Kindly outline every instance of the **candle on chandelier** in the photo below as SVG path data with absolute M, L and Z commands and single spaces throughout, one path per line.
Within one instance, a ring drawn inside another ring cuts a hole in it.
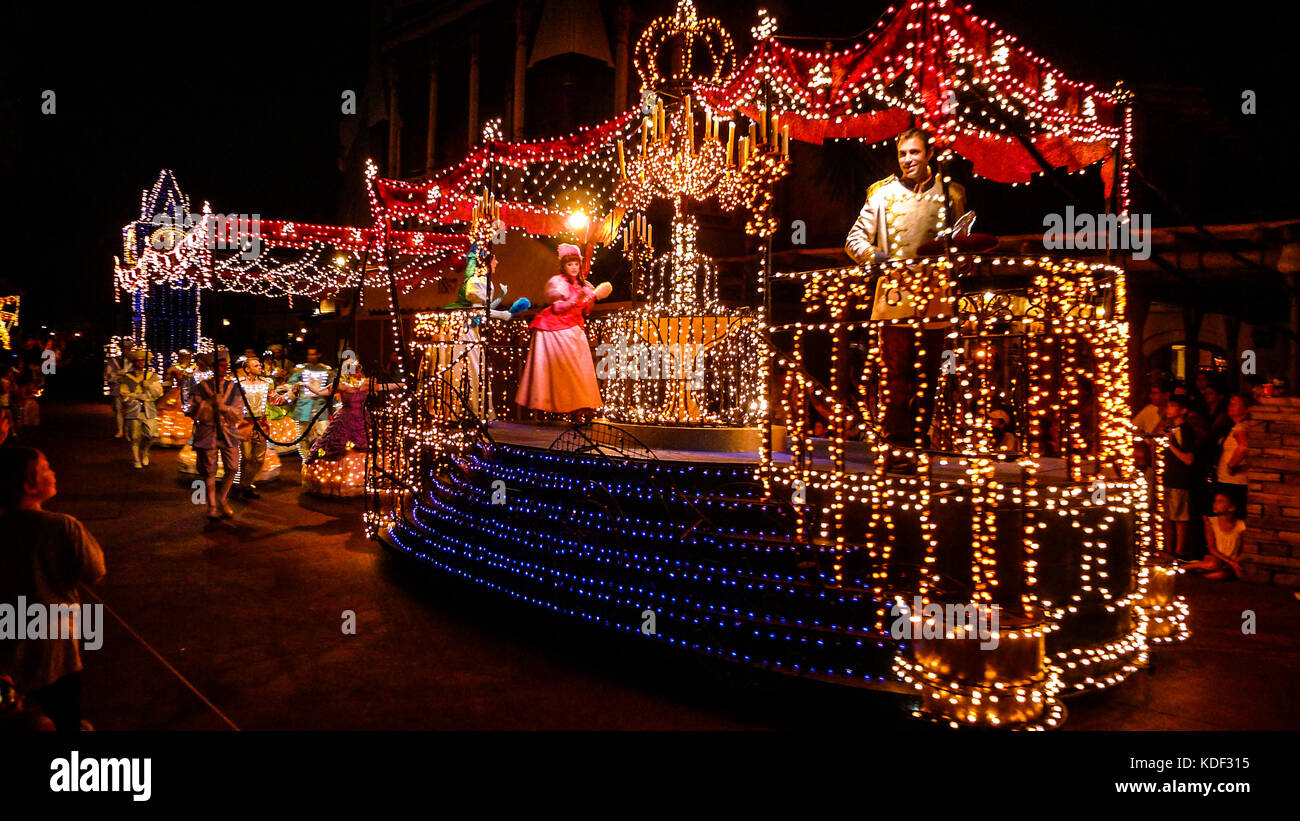
M 729 131 L 727 147 L 727 162 L 728 166 L 732 165 L 734 156 L 733 150 L 734 146 L 735 130 L 735 122 L 733 121 L 729 123 Z
M 787 157 L 789 156 L 790 127 L 787 122 L 783 127 L 783 155 Z
M 684 100 L 684 111 L 687 127 L 687 149 L 689 154 L 694 153 L 694 120 L 690 104 L 690 97 L 688 94 Z
M 619 139 L 617 143 L 620 174 L 620 179 L 626 179 L 627 175 L 626 174 L 624 152 L 624 144 L 622 139 Z
M 767 143 L 767 135 L 766 131 L 767 125 L 767 111 L 765 106 L 760 105 L 759 110 L 759 136 L 762 143 Z

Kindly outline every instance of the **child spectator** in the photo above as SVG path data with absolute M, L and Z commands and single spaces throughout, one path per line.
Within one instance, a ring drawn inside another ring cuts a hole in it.
M 1198 561 L 1183 566 L 1187 570 L 1200 573 L 1211 579 L 1233 579 L 1241 575 L 1240 558 L 1242 553 L 1245 524 L 1239 517 L 1237 507 L 1227 493 L 1219 492 L 1214 495 L 1212 515 L 1203 516 L 1208 554 Z
M 57 493 L 56 476 L 42 452 L 33 448 L 19 447 L 0 450 L 0 507 L 5 508 L 0 520 L 0 601 L 15 604 L 20 596 L 33 604 L 79 606 L 78 582 L 97 583 L 105 574 L 104 555 L 96 540 L 79 521 L 68 515 L 44 511 L 41 505 Z M 61 638 L 0 640 L 0 674 L 11 676 L 13 683 L 53 721 L 59 731 L 81 730 L 81 661 L 79 636 Z

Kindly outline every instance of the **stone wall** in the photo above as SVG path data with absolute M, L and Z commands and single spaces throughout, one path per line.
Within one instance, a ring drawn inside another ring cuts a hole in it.
M 1265 398 L 1252 409 L 1249 435 L 1247 520 L 1242 567 L 1244 579 L 1300 589 L 1300 398 Z

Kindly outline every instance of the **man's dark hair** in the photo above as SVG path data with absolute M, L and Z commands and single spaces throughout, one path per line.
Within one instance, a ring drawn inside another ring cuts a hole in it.
M 1184 411 L 1189 411 L 1191 407 L 1191 399 L 1185 395 L 1179 394 L 1172 394 L 1169 399 L 1168 402 L 1179 405 Z
M 26 483 L 35 480 L 35 470 L 40 454 L 38 449 L 27 447 L 15 447 L 0 450 L 0 507 L 9 508 L 17 504 L 24 496 Z
M 899 134 L 896 140 L 896 147 L 900 146 L 905 141 L 914 137 L 920 138 L 926 151 L 929 152 L 931 148 L 931 138 L 928 132 L 918 128 L 912 127 Z

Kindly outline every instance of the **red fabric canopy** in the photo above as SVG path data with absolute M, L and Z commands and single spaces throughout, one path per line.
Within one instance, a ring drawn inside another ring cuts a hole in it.
M 700 99 L 717 111 L 738 111 L 752 119 L 759 117 L 765 76 L 770 78 L 771 113 L 777 113 L 793 139 L 816 143 L 833 138 L 859 138 L 873 143 L 891 138 L 917 122 L 974 164 L 974 173 L 1001 182 L 1024 182 L 1043 169 L 1014 134 L 1022 134 L 1051 166 L 1076 170 L 1111 157 L 1122 131 L 1123 109 L 1108 92 L 1069 79 L 994 24 L 950 3 L 916 2 L 880 22 L 869 40 L 840 51 L 801 51 L 769 38 L 761 42 L 724 85 L 695 87 Z
M 380 178 L 374 180 L 375 204 L 392 218 L 414 217 L 436 223 L 469 222 L 477 196 L 476 189 L 492 164 L 524 169 L 539 163 L 558 163 L 564 165 L 583 162 L 611 149 L 642 116 L 635 108 L 596 126 L 582 128 L 566 137 L 521 142 L 491 141 L 479 146 L 461 162 L 436 174 L 428 180 L 416 183 Z M 567 232 L 565 223 L 569 213 L 534 204 L 497 199 L 501 220 L 508 227 L 517 228 L 536 235 L 553 236 Z M 597 232 L 593 225 L 593 242 Z

